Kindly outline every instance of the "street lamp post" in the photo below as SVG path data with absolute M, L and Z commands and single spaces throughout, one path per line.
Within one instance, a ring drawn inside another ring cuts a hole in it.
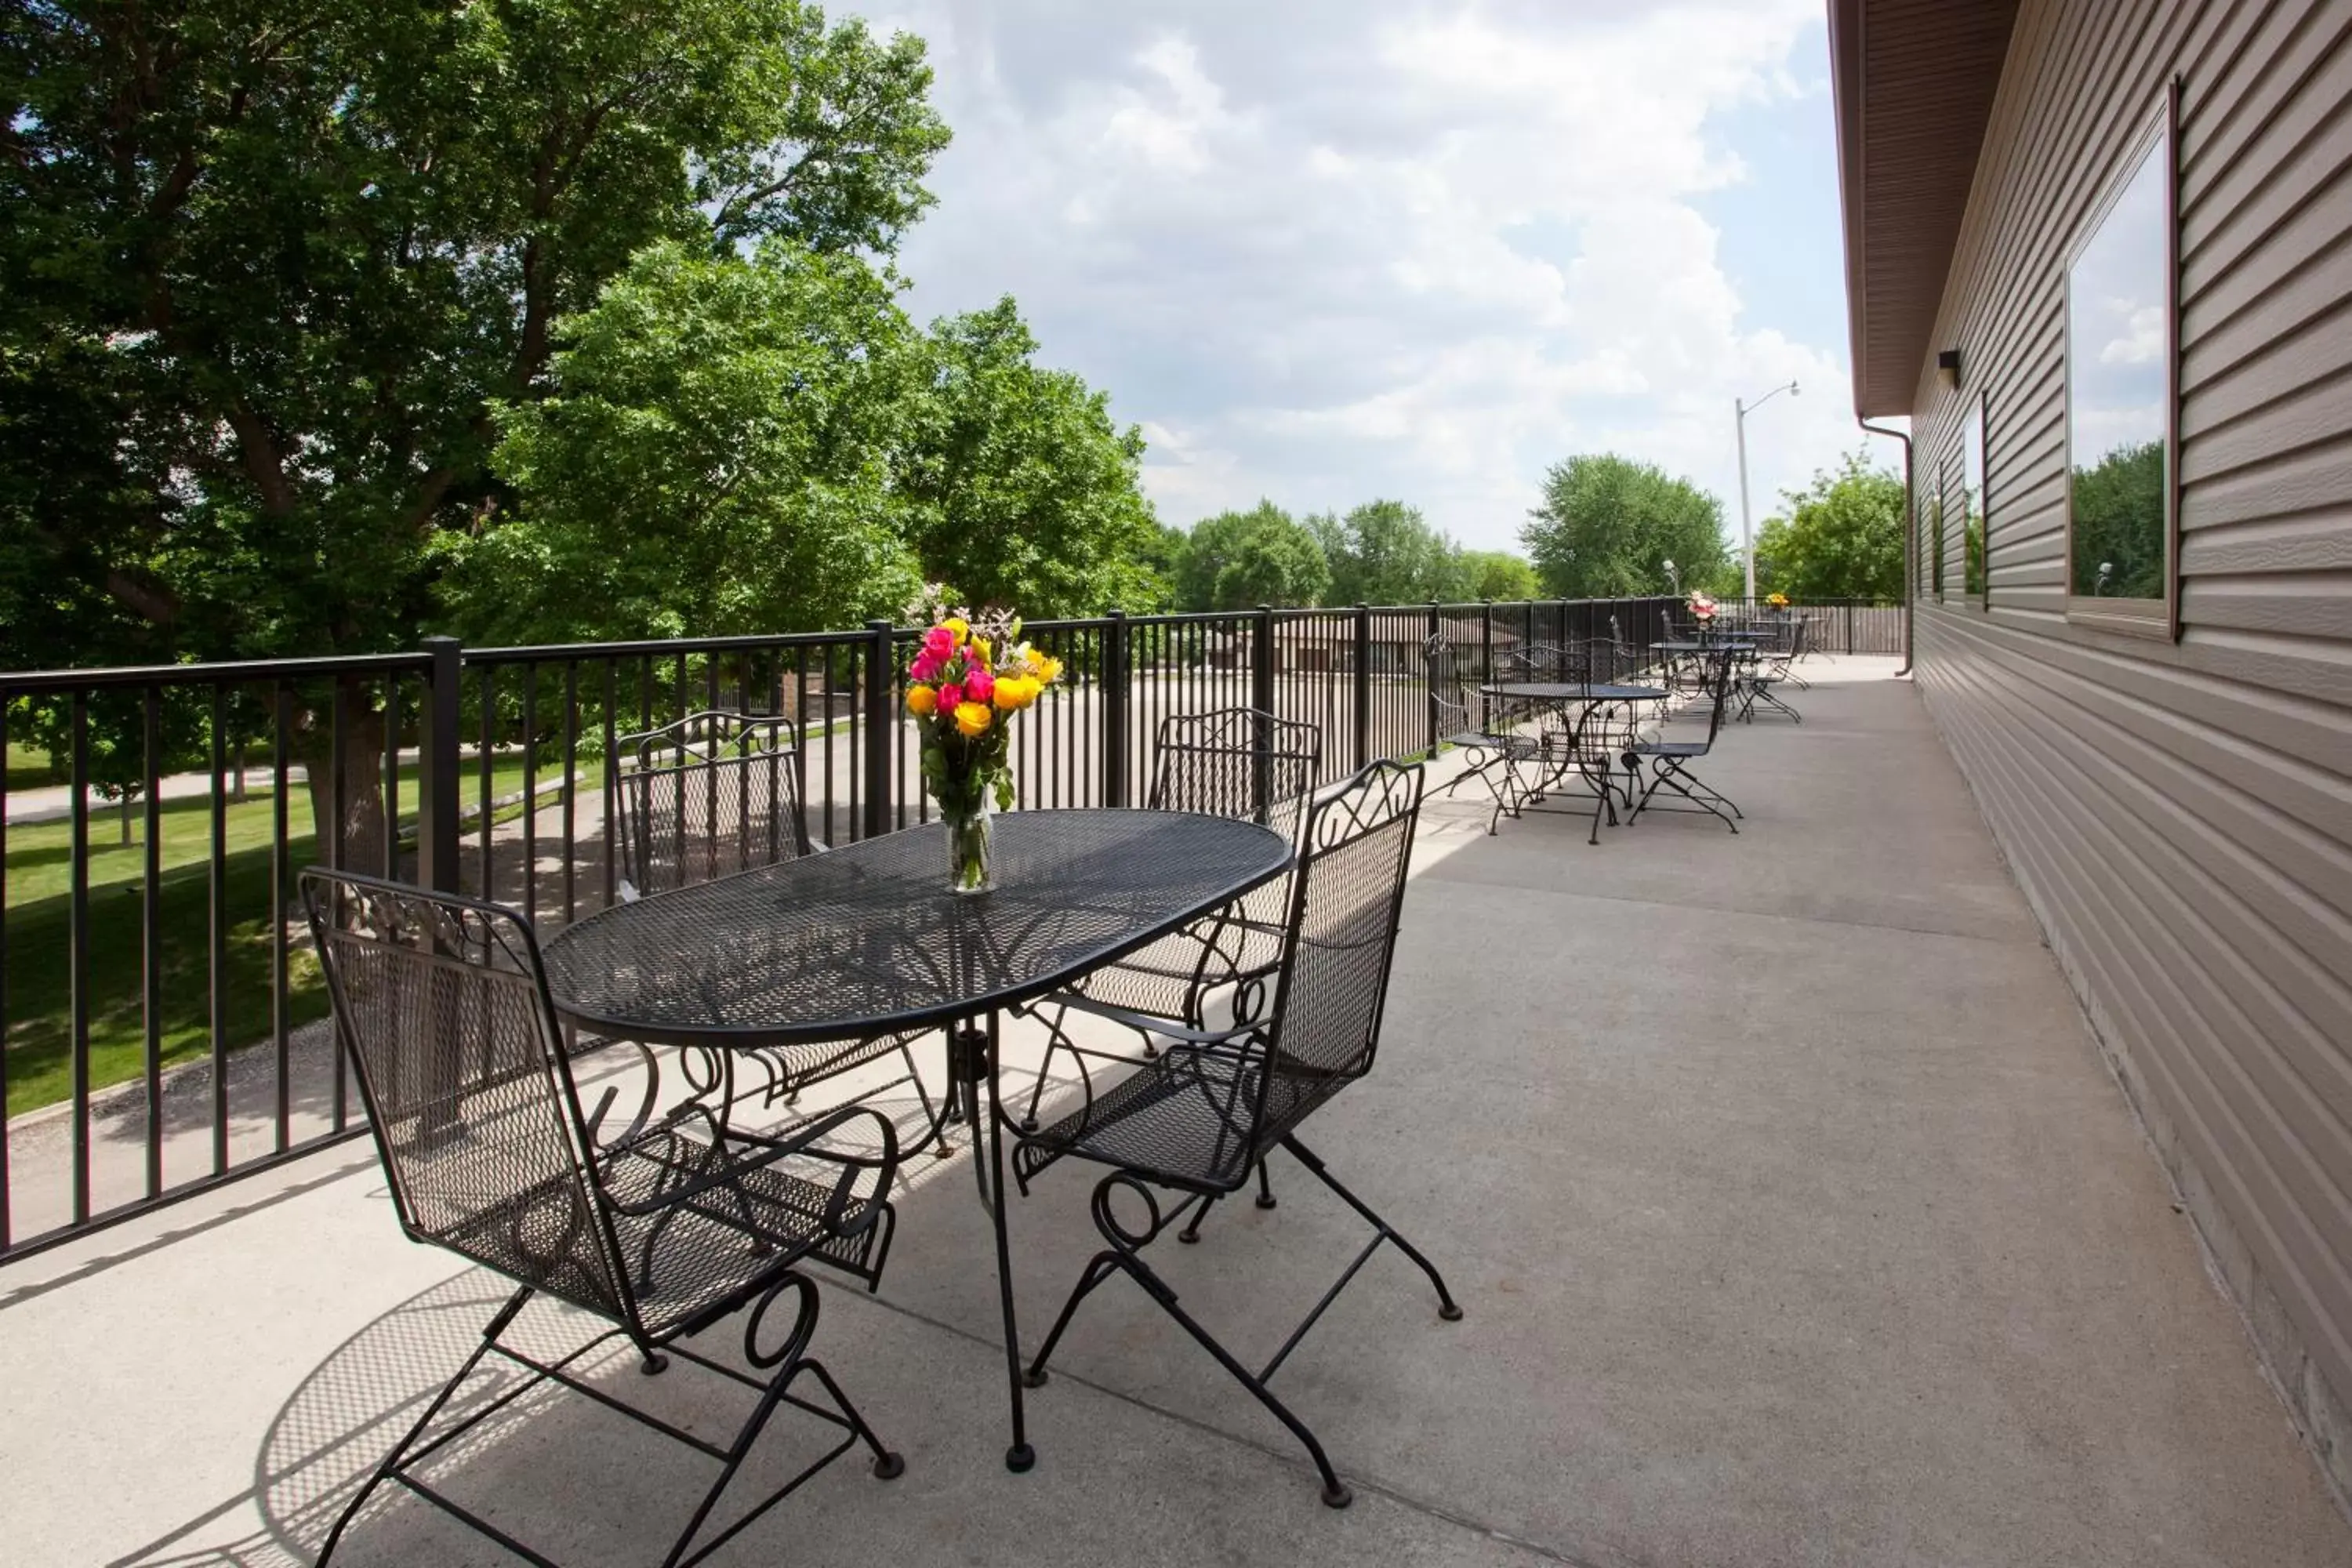
M 1799 395 L 1798 382 L 1793 380 L 1773 389 L 1750 404 L 1735 397 L 1736 426 L 1739 470 L 1745 597 L 1752 602 L 1756 595 L 1756 585 L 1744 425 L 1745 416 L 1783 391 L 1794 396 Z

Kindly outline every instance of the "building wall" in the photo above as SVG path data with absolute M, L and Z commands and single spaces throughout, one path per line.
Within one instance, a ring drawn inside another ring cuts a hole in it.
M 1989 602 L 1963 604 L 1959 527 L 1947 526 L 1946 603 L 1920 605 L 1916 633 L 1920 688 L 2294 1413 L 2341 1489 L 2352 1483 L 2352 6 L 2340 0 L 2027 0 L 2021 8 L 1915 406 L 1919 506 L 1958 469 L 1961 400 L 1988 395 Z M 2180 622 L 2179 643 L 2105 634 L 2066 618 L 2064 268 L 2176 72 L 2182 78 L 2179 139 Z M 1940 384 L 1933 350 L 1962 348 L 1959 392 Z

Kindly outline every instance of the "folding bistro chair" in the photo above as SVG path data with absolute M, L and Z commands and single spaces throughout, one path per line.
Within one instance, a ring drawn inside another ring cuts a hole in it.
M 1431 638 L 1425 653 L 1433 701 L 1436 710 L 1440 744 L 1463 751 L 1465 766 L 1437 792 L 1447 795 L 1474 778 L 1486 789 L 1494 805 L 1489 818 L 1489 835 L 1496 833 L 1501 815 L 1517 815 L 1525 788 L 1517 771 L 1520 764 L 1537 760 L 1540 748 L 1538 737 L 1525 731 L 1526 715 L 1506 700 L 1475 689 L 1461 677 L 1450 647 L 1442 635 Z M 1498 671 L 1491 679 L 1497 682 L 1515 678 Z
M 1738 649 L 1726 648 L 1706 655 L 1703 678 L 1709 705 L 1708 730 L 1705 741 L 1656 740 L 1633 743 L 1623 755 L 1628 773 L 1637 774 L 1641 762 L 1649 762 L 1652 773 L 1625 819 L 1629 825 L 1646 810 L 1676 811 L 1705 811 L 1720 818 L 1737 834 L 1740 812 L 1733 802 L 1689 773 L 1690 763 L 1706 758 L 1718 737 L 1733 695 L 1735 661 L 1740 657 Z M 1653 798 L 1662 786 L 1688 801 L 1689 805 L 1654 805 Z
M 879 1283 L 896 1217 L 887 1196 L 898 1162 L 893 1123 L 872 1109 L 844 1108 L 781 1139 L 731 1132 L 700 1105 L 683 1106 L 622 1140 L 598 1144 L 564 1048 L 530 925 L 499 906 L 316 868 L 302 877 L 302 896 L 326 975 L 341 1047 L 349 1052 L 401 1226 L 411 1239 L 447 1249 L 514 1281 L 518 1289 L 483 1327 L 482 1340 L 339 1515 L 318 1561 L 324 1564 L 378 1486 L 391 1479 L 530 1562 L 550 1562 L 419 1472 L 475 1426 L 546 1381 L 567 1386 L 720 1462 L 720 1471 L 661 1561 L 670 1568 L 701 1560 L 844 1452 L 863 1442 L 885 1480 L 903 1471 L 809 1348 L 817 1321 L 819 1293 L 801 1265 L 818 1261 L 872 1287 Z M 730 1444 L 718 1445 L 626 1404 L 579 1369 L 584 1357 L 619 1340 L 634 1347 L 646 1373 L 661 1373 L 674 1355 L 751 1389 L 759 1398 Z M 822 1458 L 698 1544 L 713 1510 L 777 1406 L 789 1405 L 838 1427 L 841 1437 Z M 613 1325 L 569 1355 L 542 1362 L 502 1338 L 534 1294 L 565 1302 Z M 530 1374 L 426 1436 L 443 1409 L 492 1352 Z M 690 1351 L 682 1342 L 748 1307 L 742 1351 L 754 1376 Z M 774 1304 L 789 1296 L 793 1314 L 788 1333 L 763 1347 L 760 1332 Z
M 1266 1386 L 1286 1357 L 1382 1242 L 1392 1243 L 1422 1269 L 1436 1291 L 1442 1319 L 1463 1316 L 1433 1263 L 1339 1182 L 1297 1137 L 1299 1124 L 1373 1067 L 1423 783 L 1422 767 L 1376 761 L 1312 807 L 1293 888 L 1281 964 L 1254 984 L 1270 987 L 1270 1003 L 1229 1029 L 1188 1031 L 1134 1075 L 1014 1146 L 1013 1171 L 1023 1188 L 1055 1162 L 1074 1157 L 1110 1167 L 1095 1187 L 1091 1212 L 1106 1247 L 1089 1261 L 1026 1373 L 1031 1387 L 1046 1382 L 1048 1362 L 1083 1300 L 1114 1274 L 1126 1273 L 1304 1445 L 1321 1477 L 1323 1501 L 1337 1509 L 1352 1500 L 1313 1431 Z M 1179 1304 L 1177 1293 L 1143 1258 L 1141 1251 L 1167 1229 L 1242 1187 L 1275 1148 L 1286 1150 L 1376 1230 L 1374 1236 L 1264 1368 L 1253 1373 Z M 1139 1226 L 1114 1212 L 1121 1193 L 1143 1207 Z M 1109 1016 L 1117 1010 L 1079 1002 Z M 1163 1208 L 1161 1192 L 1178 1199 Z
M 777 716 L 705 711 L 616 742 L 611 783 L 616 795 L 621 898 L 625 902 L 826 850 L 806 832 L 799 791 L 801 760 L 793 721 Z M 688 1089 L 725 1110 L 756 1097 L 764 1107 L 795 1101 L 805 1088 L 898 1052 L 907 1067 L 905 1075 L 869 1092 L 876 1095 L 902 1083 L 912 1084 L 934 1134 L 940 1126 L 911 1049 L 925 1031 L 733 1052 L 688 1048 L 679 1058 Z M 736 1077 L 744 1064 L 755 1068 L 762 1081 L 739 1089 Z M 640 1122 L 650 1109 L 657 1077 L 648 1052 L 648 1092 Z
M 1080 995 L 1147 1023 L 1140 1049 L 1143 1060 L 1157 1055 L 1152 1037 L 1163 1025 L 1205 1029 L 1212 1002 L 1244 1000 L 1244 982 L 1279 964 L 1288 901 L 1286 879 L 1276 879 L 1224 910 L 1087 974 L 1066 994 L 1049 996 L 1024 1010 L 1045 1022 L 1049 1040 L 1024 1119 L 1032 1129 L 1055 1054 L 1069 1052 L 1088 1094 L 1093 1091 L 1088 1060 L 1134 1063 L 1135 1058 L 1073 1042 L 1062 1026 L 1070 1002 Z M 1246 707 L 1166 717 L 1157 728 L 1149 809 L 1192 812 L 1256 822 L 1296 845 L 1305 806 L 1318 776 L 1319 729 Z
M 1803 656 L 1808 643 L 1808 624 L 1801 619 L 1793 624 L 1787 641 L 1773 650 L 1759 653 L 1743 684 L 1742 720 L 1751 720 L 1756 707 L 1760 703 L 1801 723 L 1802 716 L 1773 689 L 1781 685 L 1808 689 L 1808 684 L 1791 668 Z

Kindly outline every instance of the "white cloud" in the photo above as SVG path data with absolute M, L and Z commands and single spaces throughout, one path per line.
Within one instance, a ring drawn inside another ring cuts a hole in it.
M 1265 494 L 1298 510 L 1399 495 L 1471 543 L 1510 544 L 1548 464 L 1578 451 L 1615 448 L 1692 475 L 1738 511 L 1730 404 L 1795 376 L 1808 388 L 1751 419 L 1759 517 L 1775 491 L 1854 444 L 1842 342 L 1801 342 L 1761 321 L 1737 292 L 1700 202 L 1748 175 L 1717 128 L 1722 116 L 1762 105 L 1826 114 L 1800 84 L 1799 45 L 1819 49 L 1818 0 L 1698 0 L 1637 5 L 1601 0 L 1524 0 L 1459 5 L 1301 0 L 1281 6 L 1079 0 L 874 0 L 868 14 L 926 37 L 940 75 L 937 99 L 957 134 L 930 181 L 942 203 L 908 238 L 902 258 L 919 310 L 962 310 L 1014 293 L 1054 361 L 1111 390 L 1118 415 L 1145 426 L 1148 483 L 1164 515 L 1179 522 Z

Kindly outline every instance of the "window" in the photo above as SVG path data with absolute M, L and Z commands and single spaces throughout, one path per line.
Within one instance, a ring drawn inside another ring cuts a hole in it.
M 2177 85 L 2160 115 L 2138 143 L 2067 268 L 2065 357 L 2068 461 L 2069 614 L 2112 629 L 2169 637 L 2175 625 L 2174 557 L 2177 425 L 2174 380 L 2177 344 L 2173 153 Z
M 1947 552 L 1944 488 L 1938 465 L 1938 483 L 1929 500 L 1929 531 L 1931 542 L 1931 587 L 1934 597 L 1939 602 L 1943 599 L 1945 588 L 1945 559 Z
M 1988 510 L 1986 499 L 1985 406 L 1981 393 L 1969 398 L 1964 413 L 1961 443 L 1962 477 L 1960 497 L 1965 595 L 1980 605 L 1989 598 L 1986 553 L 1987 548 Z

